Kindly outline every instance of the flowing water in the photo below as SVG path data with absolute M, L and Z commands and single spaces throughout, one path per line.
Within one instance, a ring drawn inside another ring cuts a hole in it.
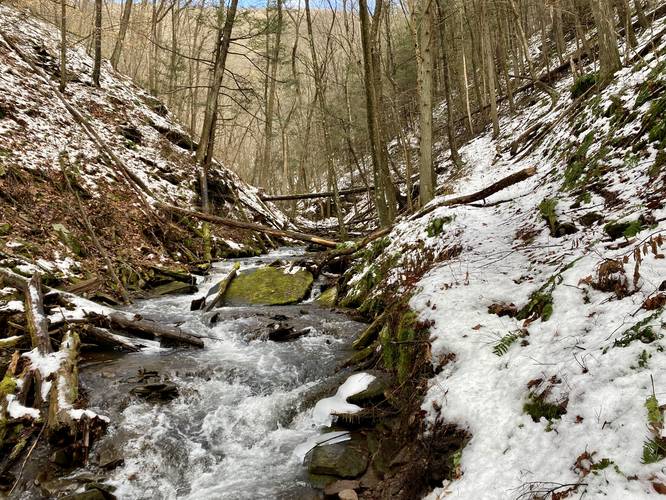
M 115 470 L 112 477 L 119 499 L 165 499 L 170 498 L 210 499 L 309 498 L 314 494 L 306 485 L 304 469 L 293 451 L 298 445 L 321 432 L 312 420 L 311 409 L 317 392 L 324 393 L 341 380 L 334 373 L 336 364 L 348 355 L 349 338 L 363 326 L 340 314 L 320 307 L 312 302 L 288 306 L 220 308 L 218 322 L 209 327 L 210 314 L 189 311 L 190 301 L 203 293 L 231 269 L 235 259 L 215 265 L 214 273 L 203 281 L 198 295 L 174 296 L 144 301 L 131 308 L 140 314 L 166 322 L 178 322 L 191 331 L 207 337 L 205 349 L 162 349 L 155 346 L 141 352 L 96 361 L 81 372 L 82 383 L 89 395 L 91 408 L 109 416 L 113 423 L 99 449 L 110 446 L 120 449 L 125 464 Z M 167 403 L 146 402 L 129 394 L 139 370 L 157 371 L 179 387 L 179 397 Z M 260 339 L 268 324 L 284 318 L 297 329 L 311 327 L 309 334 L 292 342 L 278 343 Z M 275 260 L 294 258 L 294 251 L 283 250 L 258 258 L 241 260 L 241 271 Z

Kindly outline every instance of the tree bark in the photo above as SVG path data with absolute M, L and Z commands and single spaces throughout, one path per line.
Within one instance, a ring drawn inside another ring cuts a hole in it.
M 621 67 L 621 63 L 617 41 L 617 36 L 614 27 L 613 16 L 610 0 L 590 0 L 593 14 L 598 33 L 599 59 L 600 68 L 599 73 L 599 81 L 601 85 L 605 85 L 611 81 L 615 72 Z
M 113 68 L 117 70 L 121 55 L 125 38 L 129 24 L 130 17 L 133 4 L 133 0 L 125 0 L 120 23 L 119 30 L 114 47 L 110 62 Z
M 94 64 L 92 74 L 93 86 L 100 87 L 101 60 L 102 54 L 101 55 L 102 32 L 102 0 L 95 0 L 95 9 L 94 32 Z
M 66 26 L 67 8 L 67 4 L 66 0 L 61 0 L 60 3 L 61 10 L 60 17 L 60 75 L 59 89 L 61 93 L 64 93 L 66 89 L 67 79 L 67 70 L 66 66 L 67 60 L 67 30 Z

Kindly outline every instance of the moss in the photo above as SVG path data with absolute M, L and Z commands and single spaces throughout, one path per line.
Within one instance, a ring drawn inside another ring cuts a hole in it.
M 558 223 L 557 218 L 555 211 L 558 201 L 553 198 L 546 198 L 539 204 L 538 208 L 541 215 L 547 223 L 549 227 L 552 235 L 556 232 Z
M 6 375 L 5 376 L 0 383 L 0 398 L 3 398 L 8 395 L 13 394 L 16 390 L 17 386 L 16 381 L 12 376 Z
M 662 172 L 663 168 L 666 164 L 666 152 L 664 149 L 660 149 L 657 153 L 655 161 L 648 169 L 648 174 L 651 178 L 655 178 L 659 176 Z
M 575 81 L 570 90 L 572 98 L 575 99 L 581 96 L 591 88 L 597 83 L 597 75 L 594 73 L 590 73 L 581 76 Z
M 566 414 L 566 405 L 562 404 L 555 404 L 548 402 L 543 394 L 529 393 L 527 402 L 523 405 L 523 412 L 531 416 L 534 422 L 539 422 L 543 417 L 550 422 L 556 419 L 560 419 L 563 414 Z
M 334 307 L 337 301 L 338 291 L 337 286 L 332 286 L 321 293 L 321 295 L 315 300 L 319 305 L 325 307 Z
M 638 358 L 638 367 L 641 368 L 647 368 L 649 363 L 649 359 L 651 358 L 651 354 L 646 350 L 644 349 L 641 353 Z
M 623 236 L 630 239 L 643 229 L 640 220 L 631 221 L 620 222 L 614 221 L 610 222 L 604 226 L 604 230 L 613 241 Z
M 426 232 L 429 237 L 433 237 L 437 236 L 442 233 L 443 229 L 445 225 L 451 223 L 453 219 L 450 215 L 445 217 L 440 217 L 432 219 L 429 223 L 426 228 Z
M 399 343 L 398 348 L 397 373 L 399 382 L 404 382 L 410 374 L 414 363 L 415 344 L 412 342 L 416 340 L 416 324 L 417 318 L 415 312 L 408 311 L 402 315 L 398 328 L 398 332 L 397 339 Z
M 575 150 L 568 160 L 568 165 L 564 173 L 564 180 L 563 187 L 566 191 L 579 185 L 582 177 L 587 172 L 591 162 L 587 157 L 588 151 L 594 141 L 595 137 L 593 132 L 589 132 L 585 137 L 582 142 Z M 600 149 L 595 158 L 603 156 L 606 152 Z
M 382 357 L 384 365 L 387 370 L 392 370 L 396 368 L 398 359 L 398 347 L 393 342 L 393 338 L 390 326 L 387 322 L 380 332 L 379 337 L 380 344 L 382 348 Z
M 296 303 L 304 299 L 312 286 L 313 276 L 309 271 L 300 270 L 292 274 L 286 273 L 281 269 L 270 267 L 263 267 L 254 271 L 238 275 L 230 284 L 225 294 L 225 302 L 232 305 L 252 304 L 257 305 L 276 305 Z

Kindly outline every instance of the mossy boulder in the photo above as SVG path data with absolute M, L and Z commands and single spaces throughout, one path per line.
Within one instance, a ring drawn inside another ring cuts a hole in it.
M 361 476 L 367 468 L 369 460 L 369 455 L 365 441 L 360 437 L 354 437 L 349 441 L 341 443 L 319 445 L 312 450 L 310 454 L 310 462 L 308 468 L 310 475 L 321 475 L 352 479 Z
M 336 304 L 338 296 L 338 290 L 337 286 L 332 286 L 321 293 L 321 295 L 315 300 L 319 305 L 323 307 L 334 307 Z
M 230 284 L 225 294 L 224 299 L 225 304 L 234 306 L 251 305 L 280 305 L 296 303 L 304 299 L 309 292 L 313 282 L 313 275 L 307 270 L 299 270 L 293 273 L 283 269 L 266 266 L 246 273 L 239 274 Z

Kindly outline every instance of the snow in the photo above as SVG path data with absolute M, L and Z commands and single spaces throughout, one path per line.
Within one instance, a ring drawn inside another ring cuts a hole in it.
M 24 406 L 17 400 L 15 395 L 11 394 L 6 396 L 7 404 L 7 410 L 9 417 L 14 419 L 18 419 L 26 417 L 34 419 L 38 419 L 40 417 L 40 413 L 37 409 Z
M 108 423 L 111 420 L 107 417 L 99 414 L 87 409 L 70 409 L 68 412 L 71 418 L 75 420 L 79 420 L 85 417 L 91 419 L 98 418 Z
M 653 297 L 666 278 L 666 246 L 654 242 L 658 235 L 666 238 L 666 207 L 648 208 L 648 198 L 663 203 L 664 172 L 652 179 L 647 170 L 655 163 L 656 143 L 634 150 L 612 146 L 610 140 L 639 133 L 642 117 L 651 104 L 634 107 L 638 91 L 660 59 L 647 56 L 645 65 L 622 69 L 598 99 L 593 98 L 574 120 L 562 120 L 531 153 L 511 155 L 510 143 L 539 119 L 551 124 L 571 102 L 568 89 L 572 82 L 570 75 L 555 84 L 562 97 L 554 109 L 542 99 L 513 116 L 502 114 L 500 137 L 494 140 L 488 130 L 459 148 L 466 168 L 456 172 L 447 156 L 442 154 L 439 185 L 446 185 L 448 195 L 437 197 L 432 203 L 475 192 L 522 168 L 537 166 L 537 175 L 494 194 L 480 204 L 437 208 L 427 216 L 398 220 L 380 257 L 371 262 L 360 262 L 347 284 L 353 288 L 371 280 L 376 294 L 390 288 L 397 294 L 411 294 L 410 306 L 423 322 L 432 322 L 432 359 L 437 375 L 431 379 L 423 407 L 431 424 L 438 420 L 466 431 L 471 438 L 461 453 L 460 477 L 434 490 L 427 498 L 488 499 L 530 497 L 530 488 L 543 483 L 580 485 L 572 498 L 642 499 L 655 496 L 655 483 L 666 484 L 665 463 L 643 464 L 643 444 L 652 437 L 644 404 L 653 391 L 660 405 L 666 404 L 666 365 L 663 310 L 649 311 L 641 307 L 646 299 Z M 598 182 L 604 191 L 588 189 L 589 203 L 578 199 L 579 192 L 562 188 L 567 159 L 589 133 L 595 134 L 590 154 L 609 146 L 599 162 L 603 167 Z M 529 321 L 489 313 L 488 306 L 499 303 L 515 304 L 520 310 L 537 290 L 559 273 L 552 291 L 552 314 L 546 322 L 539 318 Z M 601 263 L 608 259 L 623 261 L 629 289 L 623 298 L 591 287 Z M 611 221 L 632 221 L 645 214 L 654 216 L 655 224 L 647 224 L 634 238 L 609 241 L 602 225 Z M 551 236 L 538 210 L 545 198 L 555 198 L 558 221 L 576 223 L 577 233 L 557 238 Z M 567 411 L 560 418 L 535 420 L 524 410 L 531 394 L 543 394 L 548 403 L 565 405 Z M 660 337 L 651 342 L 633 341 L 624 346 L 616 343 L 627 329 L 643 321 Z M 609 108 L 612 96 L 619 96 L 631 118 L 615 130 L 603 111 Z M 585 472 L 575 465 L 587 451 L 590 463 L 613 462 L 606 468 Z M 599 212 L 605 220 L 586 228 L 580 221 L 581 215 Z M 512 334 L 517 336 L 501 357 L 493 351 L 502 338 Z M 429 236 L 427 226 L 437 219 L 446 221 L 440 234 Z M 666 25 L 663 18 L 653 27 L 656 33 Z M 416 284 L 406 279 L 408 272 L 420 278 Z M 390 262 L 382 276 L 376 269 Z M 372 272 L 380 281 L 365 279 Z M 634 286 L 634 269 L 640 273 Z
M 24 312 L 24 305 L 22 301 L 17 300 L 13 300 L 1 305 L 0 306 L 0 311 L 7 312 Z
M 293 453 L 302 464 L 308 452 L 317 446 L 331 445 L 347 441 L 351 439 L 351 437 L 348 431 L 335 431 L 313 436 L 305 442 L 299 445 L 295 448 Z
M 333 423 L 334 414 L 344 414 L 355 413 L 363 409 L 357 405 L 346 402 L 348 397 L 364 391 L 375 378 L 375 376 L 367 373 L 358 373 L 350 376 L 338 389 L 334 396 L 318 401 L 312 412 L 313 420 L 317 426 L 329 426 Z
M 37 348 L 36 348 L 22 355 L 30 360 L 32 370 L 39 371 L 44 380 L 47 378 L 58 370 L 61 364 L 62 360 L 66 357 L 66 353 L 59 351 L 42 355 Z

